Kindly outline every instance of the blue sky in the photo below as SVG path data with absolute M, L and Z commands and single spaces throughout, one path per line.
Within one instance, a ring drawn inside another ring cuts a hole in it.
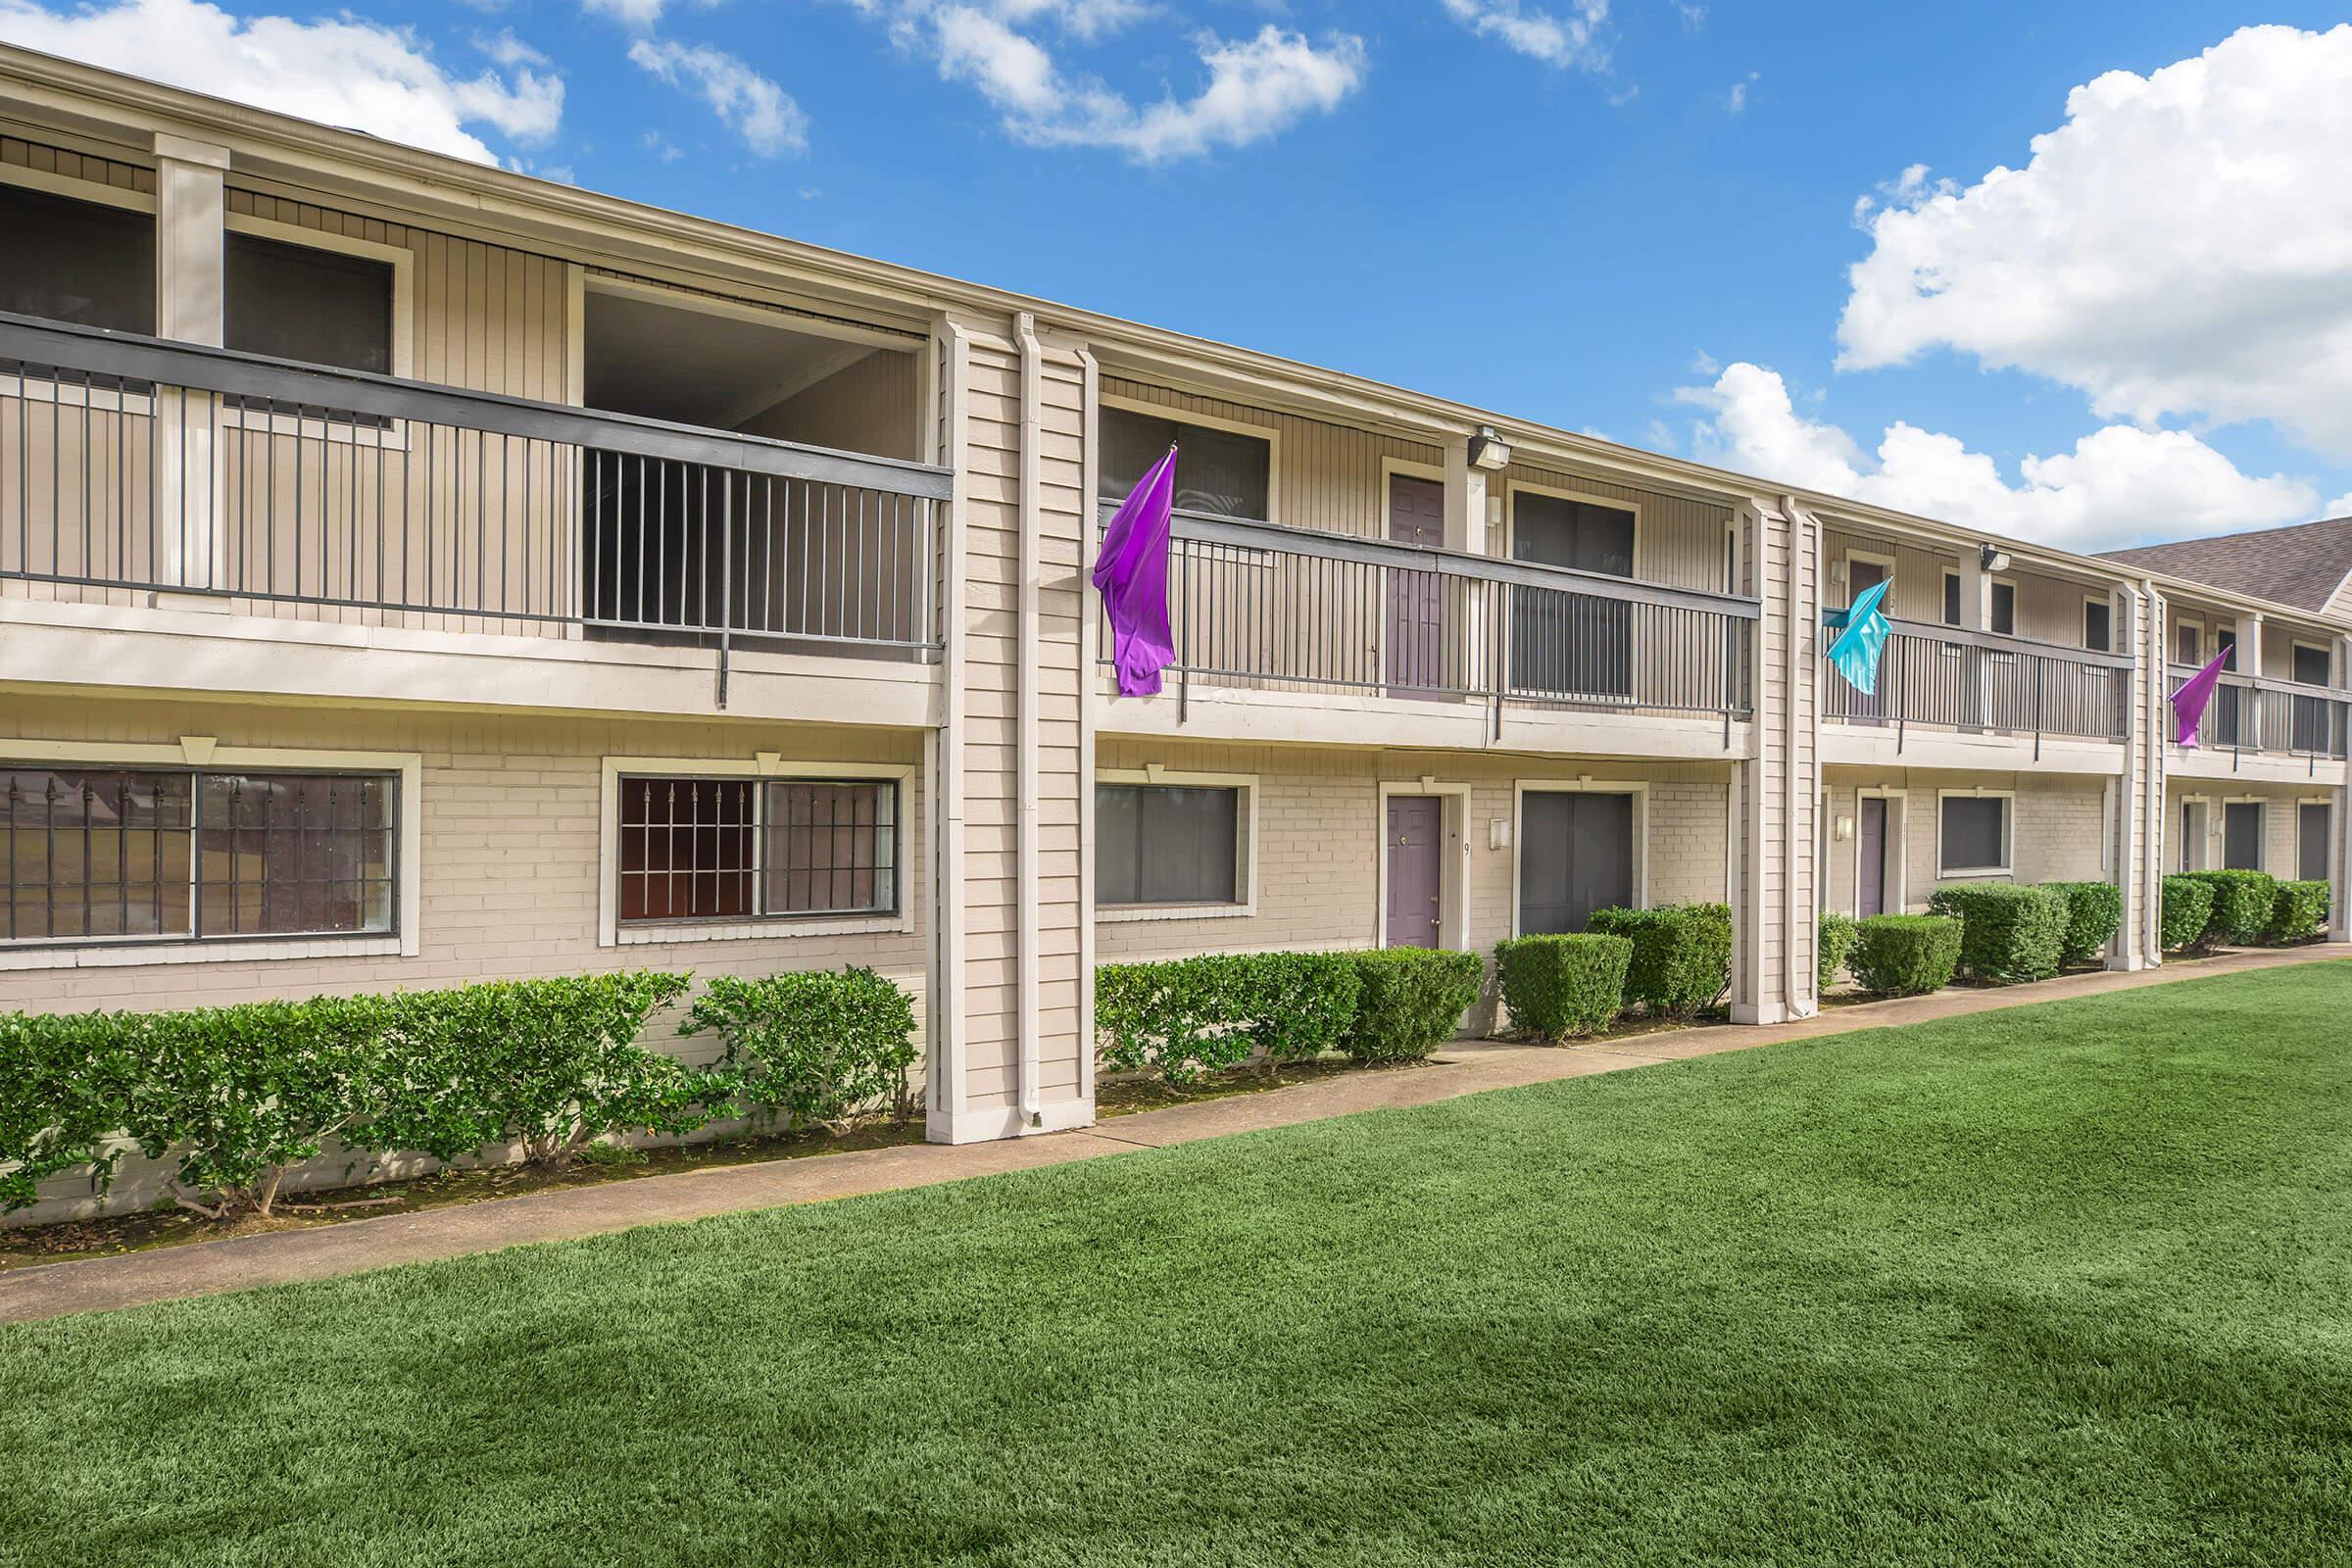
M 2352 200 L 2335 163 L 2351 123 L 2352 36 L 2319 6 L 1982 3 L 1966 7 L 1612 0 L 355 0 L 348 11 L 128 0 L 87 8 L 0 0 L 0 36 L 552 174 L 595 188 L 1340 368 L 1558 424 L 2082 548 L 2307 518 L 2352 491 Z M 2059 145 L 2022 180 L 1982 188 L 1993 169 L 2025 170 L 2050 133 Z

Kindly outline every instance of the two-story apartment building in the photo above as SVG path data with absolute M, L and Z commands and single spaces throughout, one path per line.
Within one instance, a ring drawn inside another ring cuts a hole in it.
M 1941 880 L 2110 877 L 2127 900 L 2114 964 L 2154 962 L 2154 880 L 2178 862 L 2325 871 L 2345 901 L 2347 605 L 2275 603 L 2159 562 L 2085 559 L 1671 459 L 1337 372 L 539 181 L 16 50 L 0 58 L 0 1008 L 144 1007 L 646 965 L 712 972 L 870 963 L 920 997 L 929 1136 L 961 1142 L 1071 1127 L 1093 1118 L 1093 965 L 1146 955 L 1415 943 L 1481 951 L 1513 932 L 1577 929 L 1595 906 L 1720 899 L 1735 910 L 1734 1015 L 1767 1023 L 1813 1011 L 1816 911 L 1917 908 Z M 1158 698 L 1118 698 L 1087 568 L 1105 513 L 1173 440 L 1181 449 L 1170 594 L 1178 659 Z M 2164 697 L 2188 630 L 2245 639 L 2228 746 L 2171 747 Z M 1889 574 L 1898 628 L 1873 700 L 1826 674 L 1821 614 Z

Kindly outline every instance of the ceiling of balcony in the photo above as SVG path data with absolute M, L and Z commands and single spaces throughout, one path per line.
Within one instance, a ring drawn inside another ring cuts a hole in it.
M 592 288 L 585 295 L 584 399 L 590 407 L 708 427 L 730 428 L 870 351 L 862 346 L 801 332 L 740 314 L 717 314 Z

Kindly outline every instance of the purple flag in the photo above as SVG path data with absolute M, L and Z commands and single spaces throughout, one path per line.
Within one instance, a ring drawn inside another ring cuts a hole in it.
M 2170 698 L 2176 716 L 2176 743 L 2185 749 L 2198 748 L 2201 722 L 2224 666 L 2234 650 L 2225 650 L 2209 663 L 2185 681 Z
M 1161 691 L 1160 670 L 1174 660 L 1167 603 L 1167 583 L 1176 446 L 1171 446 L 1166 455 L 1145 475 L 1119 509 L 1107 529 L 1091 579 L 1101 592 L 1112 631 L 1112 656 L 1119 691 L 1126 696 L 1155 695 Z

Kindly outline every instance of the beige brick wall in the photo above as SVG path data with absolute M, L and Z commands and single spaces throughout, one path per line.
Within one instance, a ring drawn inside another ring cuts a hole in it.
M 2022 883 L 2112 879 L 2114 869 L 2102 859 L 2108 836 L 2105 824 L 2106 780 L 2092 776 L 1834 766 L 1824 771 L 1830 822 L 1827 908 L 1848 912 L 1855 908 L 1855 839 L 1837 840 L 1834 829 L 1838 820 L 1858 820 L 1858 800 L 1862 790 L 1902 790 L 1904 887 L 1907 907 L 1918 912 L 1937 886 L 1939 791 L 1974 789 L 2013 791 L 2013 872 L 2007 877 L 1949 879 L 1973 881 L 2002 880 Z
M 2209 828 L 2219 827 L 2226 802 L 2260 802 L 2264 811 L 2263 863 L 2259 868 L 2282 880 L 2297 876 L 2300 844 L 2299 808 L 2302 803 L 2331 799 L 2335 792 L 2321 787 L 2176 777 L 2168 782 L 2164 868 L 2169 874 L 2183 868 L 2181 837 L 2182 805 L 2193 799 L 2209 803 L 2207 817 Z M 2186 862 L 2197 869 L 2222 865 L 2222 842 L 2217 833 L 2203 849 L 2203 858 Z

